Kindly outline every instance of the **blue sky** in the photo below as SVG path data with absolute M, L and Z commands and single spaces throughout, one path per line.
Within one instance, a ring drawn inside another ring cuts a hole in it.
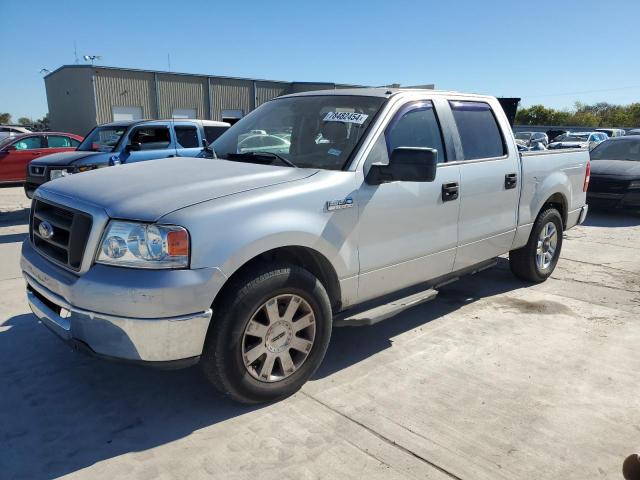
M 576 100 L 587 102 L 605 101 L 622 104 L 640 101 L 639 27 L 640 0 L 603 1 L 580 0 L 524 2 L 514 1 L 376 1 L 358 2 L 326 0 L 322 2 L 288 1 L 133 1 L 86 2 L 73 0 L 64 2 L 0 0 L 0 112 L 9 111 L 16 119 L 21 116 L 39 117 L 47 111 L 45 91 L 40 69 L 74 63 L 74 40 L 79 54 L 100 54 L 104 65 L 166 70 L 168 53 L 173 71 L 300 81 L 327 81 L 370 85 L 435 83 L 437 88 L 522 97 L 524 106 L 539 103 L 560 108 L 571 107 Z

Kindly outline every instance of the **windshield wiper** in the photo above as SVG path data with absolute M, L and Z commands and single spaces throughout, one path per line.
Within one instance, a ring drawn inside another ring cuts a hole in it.
M 227 154 L 228 159 L 257 158 L 267 158 L 276 159 L 288 166 L 295 168 L 300 168 L 289 160 L 275 153 L 271 152 L 255 151 L 250 152 L 236 153 L 231 153 Z

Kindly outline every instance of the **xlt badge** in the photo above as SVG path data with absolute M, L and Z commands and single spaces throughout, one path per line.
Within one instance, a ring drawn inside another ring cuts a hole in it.
M 341 209 L 352 208 L 353 206 L 353 199 L 350 197 L 346 197 L 348 198 L 337 200 L 331 200 L 326 202 L 326 211 L 332 211 Z

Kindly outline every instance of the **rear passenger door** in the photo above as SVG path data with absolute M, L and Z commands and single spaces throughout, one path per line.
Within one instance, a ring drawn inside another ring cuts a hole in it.
M 509 251 L 515 235 L 520 188 L 520 172 L 519 155 L 503 134 L 509 126 L 504 115 L 496 106 L 483 101 L 451 100 L 449 104 L 458 133 L 458 141 L 460 172 L 460 212 L 458 230 L 458 246 L 453 270 L 458 270 L 478 263 Z
M 187 123 L 177 122 L 173 125 L 176 141 L 176 148 L 177 156 L 186 157 L 195 157 L 202 151 L 203 145 L 200 129 L 193 123 Z
M 121 155 L 121 163 L 133 163 L 141 161 L 171 157 L 175 157 L 176 153 L 175 144 L 171 130 L 168 123 L 155 123 L 148 125 L 138 125 L 130 130 L 124 149 Z

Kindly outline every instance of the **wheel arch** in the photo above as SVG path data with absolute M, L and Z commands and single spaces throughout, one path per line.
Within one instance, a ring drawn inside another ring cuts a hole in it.
M 559 212 L 561 216 L 563 224 L 563 229 L 566 228 L 568 215 L 568 204 L 566 196 L 560 192 L 554 193 L 546 199 L 538 210 L 536 218 L 546 209 L 550 207 L 556 208 Z
M 215 308 L 215 303 L 224 296 L 226 290 L 234 285 L 235 281 L 256 265 L 274 263 L 286 263 L 295 265 L 308 271 L 316 277 L 324 287 L 329 297 L 333 311 L 337 311 L 341 308 L 342 300 L 342 291 L 337 271 L 326 255 L 311 247 L 299 245 L 289 245 L 269 249 L 256 254 L 235 268 L 216 296 L 213 303 Z

